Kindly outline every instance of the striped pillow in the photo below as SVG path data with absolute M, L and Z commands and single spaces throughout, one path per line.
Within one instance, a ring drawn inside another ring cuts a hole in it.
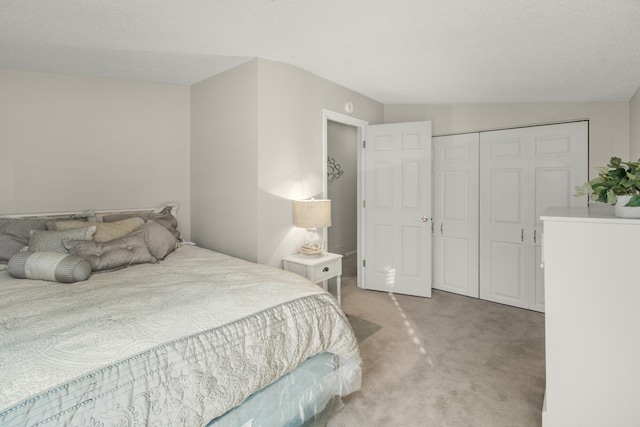
M 52 281 L 66 283 L 71 283 L 88 279 L 92 272 L 91 265 L 88 261 L 78 256 L 54 252 L 19 252 L 11 258 L 8 264 L 8 273 L 13 277 L 25 279 L 32 279 Z
M 29 245 L 30 233 L 31 230 L 46 230 L 47 219 L 0 218 L 0 261 L 7 262 L 24 247 Z

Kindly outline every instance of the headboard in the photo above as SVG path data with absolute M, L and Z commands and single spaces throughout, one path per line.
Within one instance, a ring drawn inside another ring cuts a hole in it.
M 171 213 L 175 218 L 178 208 L 178 203 L 164 203 L 157 207 L 153 208 L 138 208 L 128 209 L 106 210 L 87 210 L 79 212 L 77 211 L 66 212 L 46 213 L 11 214 L 0 214 L 0 218 L 49 218 L 53 219 L 58 218 L 86 218 L 90 222 L 102 222 L 102 218 L 107 215 L 121 214 L 150 213 L 157 213 L 163 210 L 167 207 L 171 207 Z

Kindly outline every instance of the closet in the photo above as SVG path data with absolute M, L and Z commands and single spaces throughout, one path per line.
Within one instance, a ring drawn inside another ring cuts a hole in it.
M 434 247 L 434 288 L 537 311 L 544 311 L 544 282 L 541 267 L 541 253 L 542 231 L 540 216 L 548 207 L 566 207 L 587 206 L 587 198 L 574 198 L 575 187 L 588 179 L 588 121 L 577 122 L 437 137 L 433 137 L 434 209 L 433 227 Z

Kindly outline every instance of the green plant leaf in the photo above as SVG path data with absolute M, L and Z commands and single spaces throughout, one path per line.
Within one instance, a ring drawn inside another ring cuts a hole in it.
M 582 186 L 576 186 L 575 188 L 576 192 L 575 197 L 581 197 L 585 196 L 590 193 L 593 193 L 593 190 L 589 182 L 585 182 Z
M 630 207 L 640 207 L 640 194 L 636 194 L 631 198 L 625 206 Z
M 606 174 L 606 176 L 613 179 L 620 179 L 626 176 L 626 170 L 622 168 L 618 168 L 610 170 Z
M 611 157 L 610 162 L 608 166 L 612 168 L 616 168 L 620 166 L 621 162 L 621 159 L 618 157 Z
M 610 157 L 610 163 L 605 167 L 600 167 L 596 168 L 599 176 L 584 183 L 582 187 L 576 187 L 576 198 L 591 193 L 590 199 L 597 201 L 610 204 L 615 204 L 619 195 L 627 195 L 631 196 L 640 195 L 640 159 L 635 162 L 623 162 L 620 157 Z M 640 203 L 640 197 L 632 203 Z

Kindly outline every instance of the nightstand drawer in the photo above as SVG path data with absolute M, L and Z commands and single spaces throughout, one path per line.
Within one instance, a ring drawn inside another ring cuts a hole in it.
M 342 274 L 342 263 L 340 259 L 329 263 L 314 267 L 311 276 L 313 281 L 319 282 Z
M 342 263 L 342 255 L 329 253 L 323 255 L 318 257 L 308 257 L 301 255 L 294 255 L 283 258 L 283 269 L 302 275 L 315 283 L 322 282 L 322 286 L 326 292 L 328 289 L 328 279 L 336 278 L 337 296 L 338 306 L 341 302 L 341 285 Z

